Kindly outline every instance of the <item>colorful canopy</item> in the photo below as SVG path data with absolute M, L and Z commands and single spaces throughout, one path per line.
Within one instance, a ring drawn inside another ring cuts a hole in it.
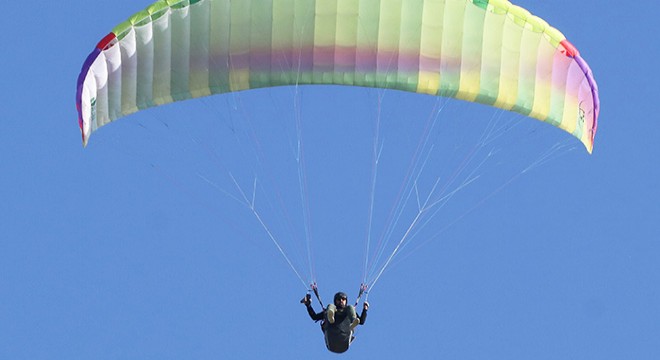
M 92 132 L 111 121 L 139 110 L 175 101 L 221 93 L 282 85 L 331 84 L 387 88 L 454 98 L 487 104 L 526 115 L 554 125 L 574 135 L 592 152 L 599 109 L 597 86 L 588 65 L 560 32 L 526 10 L 503 0 L 160 0 L 122 23 L 100 42 L 84 63 L 79 79 L 76 99 L 84 145 Z

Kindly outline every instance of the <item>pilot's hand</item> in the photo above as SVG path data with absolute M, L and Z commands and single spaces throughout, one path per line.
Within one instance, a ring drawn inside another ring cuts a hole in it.
M 299 302 L 305 304 L 307 306 L 311 305 L 311 296 L 310 294 L 306 294 L 305 297 Z

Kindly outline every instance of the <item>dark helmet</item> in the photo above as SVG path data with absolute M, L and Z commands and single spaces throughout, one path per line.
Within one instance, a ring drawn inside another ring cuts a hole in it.
M 343 292 L 337 292 L 334 297 L 334 302 L 336 303 L 338 300 L 343 299 L 347 299 L 347 295 Z

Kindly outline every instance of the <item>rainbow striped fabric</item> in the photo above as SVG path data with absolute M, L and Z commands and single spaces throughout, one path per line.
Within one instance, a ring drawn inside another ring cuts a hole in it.
M 84 145 L 92 132 L 111 121 L 139 110 L 184 99 L 271 86 L 317 84 L 330 84 L 386 88 L 454 98 L 487 104 L 544 121 L 571 133 L 592 152 L 599 110 L 598 90 L 590 68 L 577 51 L 560 32 L 526 10 L 503 0 L 162 0 L 137 13 L 119 25 L 99 43 L 84 63 L 78 82 L 76 101 Z

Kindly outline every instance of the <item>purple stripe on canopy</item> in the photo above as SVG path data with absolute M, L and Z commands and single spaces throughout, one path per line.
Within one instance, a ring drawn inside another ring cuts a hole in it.
M 82 96 L 83 84 L 91 66 L 98 57 L 102 51 L 98 48 L 95 48 L 88 56 L 84 62 L 82 68 L 77 81 L 76 101 L 76 105 L 78 112 L 80 130 L 84 130 L 83 129 L 82 104 L 81 106 Z M 83 135 L 83 142 L 84 140 L 84 133 Z
M 592 92 L 594 109 L 594 120 L 592 130 L 592 142 L 596 132 L 600 106 L 599 98 L 598 93 L 598 89 L 597 85 L 590 68 L 584 59 L 578 54 L 574 58 L 579 67 L 581 68 L 585 75 L 587 80 L 592 88 Z

